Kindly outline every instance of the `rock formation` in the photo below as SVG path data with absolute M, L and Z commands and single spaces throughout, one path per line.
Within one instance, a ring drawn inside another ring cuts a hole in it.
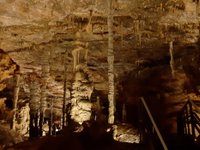
M 80 124 L 81 124 L 85 121 L 89 121 L 91 117 L 91 114 L 92 104 L 90 99 L 93 89 L 91 82 L 87 79 L 87 74 L 86 74 L 80 70 L 81 71 L 76 72 L 75 77 L 75 81 L 73 82 L 72 89 L 71 110 L 71 117 L 72 119 Z

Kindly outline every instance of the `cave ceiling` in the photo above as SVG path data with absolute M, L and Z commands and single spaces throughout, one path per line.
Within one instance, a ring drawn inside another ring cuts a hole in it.
M 12 60 L 19 66 L 21 74 L 24 80 L 24 87 L 27 87 L 31 73 L 37 74 L 39 81 L 41 76 L 41 68 L 44 58 L 48 56 L 50 65 L 49 94 L 56 96 L 62 96 L 63 90 L 64 68 L 64 62 L 67 66 L 67 81 L 71 82 L 73 79 L 73 58 L 72 51 L 81 45 L 83 48 L 88 50 L 86 67 L 83 67 L 84 71 L 88 73 L 90 79 L 97 90 L 107 91 L 108 87 L 107 82 L 107 71 L 108 67 L 107 62 L 108 35 L 107 24 L 107 0 L 55 0 L 0 0 L 0 48 L 11 57 Z M 124 78 L 131 74 L 138 74 L 139 69 L 142 79 L 148 73 L 149 68 L 158 67 L 165 65 L 169 66 L 169 44 L 172 40 L 174 44 L 174 54 L 178 65 L 185 53 L 188 54 L 188 50 L 198 51 L 199 29 L 199 4 L 191 0 L 163 0 L 159 1 L 155 0 L 113 0 L 113 14 L 114 22 L 113 26 L 114 40 L 115 72 L 116 84 L 124 80 Z

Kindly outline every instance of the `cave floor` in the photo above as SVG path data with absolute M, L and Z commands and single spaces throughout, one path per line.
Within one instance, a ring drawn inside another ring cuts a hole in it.
M 138 144 L 124 143 L 113 140 L 112 132 L 105 132 L 104 128 L 97 126 L 96 127 L 88 128 L 87 129 L 82 131 L 83 132 L 75 132 L 70 129 L 71 128 L 66 128 L 60 133 L 62 134 L 52 136 L 36 137 L 26 141 L 16 144 L 13 146 L 4 148 L 4 149 L 9 150 L 66 150 L 119 150 L 152 150 L 150 149 L 160 150 L 163 148 L 160 146 L 157 148 L 153 147 L 151 143 L 142 144 Z M 199 150 L 199 146 L 195 145 L 190 141 L 190 137 L 180 137 L 176 135 L 171 135 L 171 136 L 166 139 L 165 139 L 167 143 L 166 143 L 169 149 L 170 150 L 174 150 L 181 149 L 188 150 L 190 149 L 195 150 Z
M 8 147 L 5 149 L 10 150 L 48 150 L 66 150 L 64 149 L 71 150 L 122 150 L 143 150 L 144 146 L 141 144 L 135 144 L 118 142 L 114 140 L 113 141 L 113 137 L 112 132 L 105 132 L 104 128 L 100 127 L 100 128 L 96 126 L 97 127 L 88 128 L 82 132 L 74 132 L 69 128 L 64 129 L 61 133 L 60 135 L 52 136 L 37 137 L 21 143 L 19 143 L 11 147 Z

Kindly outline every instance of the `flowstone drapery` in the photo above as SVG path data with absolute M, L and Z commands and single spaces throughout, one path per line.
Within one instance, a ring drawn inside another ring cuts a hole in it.
M 77 40 L 76 43 L 76 47 L 77 48 L 73 49 L 72 53 L 73 59 L 73 68 L 74 72 L 78 71 L 79 69 L 79 67 L 78 66 L 82 64 L 85 64 L 87 62 L 87 58 L 88 54 L 87 44 L 86 44 L 83 42 L 81 42 L 82 38 L 82 33 L 80 32 L 82 31 L 76 33 Z

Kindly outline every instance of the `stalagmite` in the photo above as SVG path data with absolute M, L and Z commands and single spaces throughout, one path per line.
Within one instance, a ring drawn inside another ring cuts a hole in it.
M 81 124 L 85 121 L 86 121 L 90 120 L 91 116 L 92 102 L 91 104 L 90 99 L 93 89 L 93 87 L 87 79 L 88 78 L 87 74 L 81 71 L 77 72 L 76 72 L 75 76 L 75 80 L 72 87 L 72 97 L 71 104 L 72 108 L 70 113 L 71 115 L 71 119 L 72 119 L 80 124 Z
M 113 124 L 114 122 L 115 103 L 115 99 L 114 86 L 114 60 L 113 43 L 113 15 L 112 4 L 112 0 L 108 0 L 108 32 L 108 53 L 107 57 L 108 65 L 108 80 L 109 90 L 108 95 L 109 107 L 109 111 L 108 122 L 109 124 Z
M 123 30 L 123 26 L 121 21 L 120 27 L 121 39 L 121 50 L 123 48 L 124 42 Z
M 175 73 L 174 64 L 173 51 L 173 41 L 170 41 L 169 46 L 170 60 L 171 73 L 173 78 L 175 77 Z
M 21 75 L 17 74 L 15 76 L 15 86 L 14 91 L 13 106 L 13 113 L 14 111 L 13 115 L 12 128 L 14 130 L 15 130 L 16 120 L 16 116 L 17 106 L 18 98 L 20 87 L 19 86 L 20 76 Z
M 101 111 L 101 109 L 100 98 L 101 97 L 97 96 L 97 103 L 96 101 L 97 106 L 97 110 L 100 111 Z
M 53 99 L 51 98 L 50 110 L 50 114 L 49 125 L 49 135 L 52 135 L 52 131 L 53 117 Z

